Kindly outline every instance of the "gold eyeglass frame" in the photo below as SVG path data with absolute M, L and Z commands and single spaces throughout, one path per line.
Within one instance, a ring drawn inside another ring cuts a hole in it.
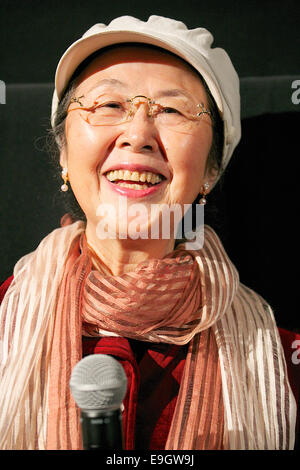
M 133 97 L 126 100 L 131 106 L 126 119 L 121 122 L 127 122 L 127 119 L 132 117 L 135 113 L 134 112 L 134 107 L 135 107 L 142 103 L 145 103 L 144 99 L 148 105 L 148 110 L 149 108 L 148 115 L 149 117 L 153 117 L 153 107 L 154 105 L 163 109 L 164 107 L 157 103 L 152 99 L 143 95 L 137 95 Z M 74 108 L 67 111 L 68 112 L 80 109 L 84 111 L 90 111 L 96 108 L 98 101 L 94 101 L 94 103 L 92 106 L 86 107 L 81 103 L 80 99 L 85 97 L 84 96 L 76 97 L 71 98 L 70 103 L 78 103 L 80 107 Z M 194 114 L 192 118 L 199 117 L 203 114 L 207 114 L 212 116 L 210 111 L 205 107 L 203 103 L 198 103 L 197 106 L 200 110 L 195 116 Z M 140 99 L 137 103 L 133 100 Z M 87 121 L 91 126 L 92 125 Z M 97 124 L 100 125 L 102 124 Z

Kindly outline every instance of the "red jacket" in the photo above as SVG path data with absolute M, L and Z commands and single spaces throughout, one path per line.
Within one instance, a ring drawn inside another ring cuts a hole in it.
M 128 379 L 128 387 L 124 402 L 123 425 L 124 430 L 125 448 L 129 450 L 134 449 L 148 449 L 159 450 L 164 449 L 175 407 L 186 355 L 187 347 L 164 344 L 156 344 L 113 337 L 83 339 L 83 355 L 98 353 L 109 354 L 114 356 L 122 363 Z M 287 366 L 289 381 L 297 403 L 299 403 L 300 393 L 300 334 L 295 333 L 279 328 L 280 335 L 283 346 Z M 0 287 L 0 304 L 3 298 L 14 276 L 10 276 Z M 297 430 L 299 429 L 300 411 L 298 407 Z M 300 445 L 297 431 L 296 444 L 296 449 Z

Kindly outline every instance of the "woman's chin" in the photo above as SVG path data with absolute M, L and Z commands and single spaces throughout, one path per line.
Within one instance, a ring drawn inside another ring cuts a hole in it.
M 124 215 L 117 218 L 113 218 L 106 214 L 106 215 L 99 218 L 96 228 L 96 235 L 99 240 L 130 240 L 135 241 L 140 239 L 145 240 L 151 239 L 151 225 L 146 221 L 136 220 L 129 215 Z

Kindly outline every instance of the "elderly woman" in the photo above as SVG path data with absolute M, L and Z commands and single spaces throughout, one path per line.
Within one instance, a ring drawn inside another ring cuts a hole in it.
M 1 397 L 0 440 L 2 449 L 82 449 L 79 412 L 70 392 L 69 384 L 71 372 L 82 356 L 95 353 L 111 354 L 121 362 L 128 377 L 128 388 L 124 403 L 123 424 L 126 449 L 293 449 L 295 434 L 296 405 L 289 383 L 281 341 L 271 308 L 259 295 L 240 283 L 237 271 L 227 256 L 217 235 L 209 226 L 205 226 L 202 245 L 203 226 L 197 226 L 194 244 L 184 236 L 176 240 L 174 229 L 181 225 L 170 216 L 168 237 L 164 233 L 160 207 L 181 208 L 183 217 L 188 205 L 201 212 L 208 194 L 224 170 L 240 137 L 239 88 L 237 75 L 225 50 L 211 47 L 212 35 L 202 27 L 189 31 L 183 23 L 153 15 L 146 23 L 131 17 L 116 18 L 109 26 L 97 23 L 65 52 L 57 67 L 52 114 L 53 132 L 58 145 L 63 184 L 61 190 L 73 193 L 83 216 L 69 221 L 43 239 L 38 248 L 17 262 L 1 305 Z M 137 216 L 136 207 L 143 209 L 141 217 Z M 158 229 L 153 237 L 154 224 Z

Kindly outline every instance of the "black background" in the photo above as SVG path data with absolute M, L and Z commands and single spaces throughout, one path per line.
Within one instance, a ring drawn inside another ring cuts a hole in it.
M 225 1 L 215 0 L 174 0 L 170 1 L 156 0 L 143 1 L 137 0 L 18 0 L 0 0 L 1 79 L 7 83 L 52 82 L 57 62 L 67 47 L 95 23 L 108 23 L 117 16 L 131 15 L 145 21 L 152 14 L 170 17 L 185 22 L 189 28 L 205 27 L 213 33 L 215 40 L 214 45 L 224 48 L 229 54 L 240 77 L 253 76 L 288 75 L 299 74 L 300 37 L 299 33 L 300 9 L 298 0 L 229 0 Z
M 166 2 L 154 0 L 148 2 L 119 0 L 115 1 L 0 0 L 0 77 L 7 85 L 6 104 L 0 107 L 0 282 L 12 273 L 15 262 L 23 255 L 34 249 L 44 236 L 59 225 L 59 221 L 64 212 L 61 201 L 60 185 L 54 175 L 45 146 L 45 137 L 49 122 L 52 87 L 56 65 L 65 49 L 95 23 L 109 23 L 114 17 L 128 14 L 146 20 L 152 14 L 167 16 L 182 21 L 190 28 L 202 26 L 210 30 L 215 37 L 214 46 L 221 46 L 228 52 L 241 78 L 256 77 L 293 77 L 300 80 L 300 67 L 299 2 L 290 0 L 280 1 L 178 1 Z M 250 116 L 244 113 L 242 139 L 231 161 L 222 186 L 215 189 L 210 201 L 215 200 L 219 210 L 211 220 L 231 258 L 239 270 L 241 281 L 261 294 L 272 306 L 279 325 L 294 330 L 299 330 L 298 283 L 298 207 L 299 113 L 300 107 L 291 103 L 291 80 L 287 79 L 282 99 L 282 112 L 268 112 Z M 255 92 L 251 100 L 257 106 L 265 97 Z

